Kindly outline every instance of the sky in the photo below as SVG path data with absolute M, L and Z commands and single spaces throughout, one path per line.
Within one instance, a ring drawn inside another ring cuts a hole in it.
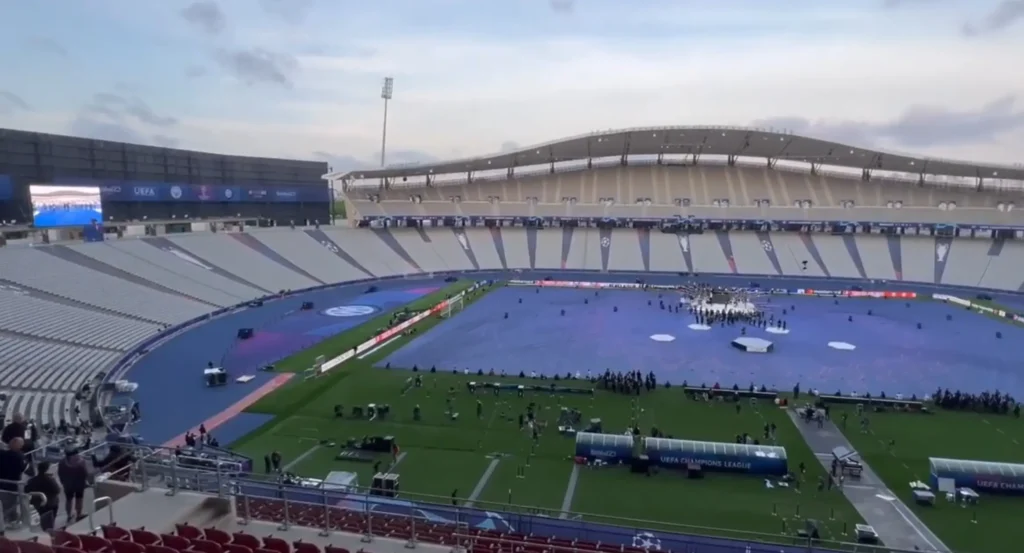
M 1024 0 L 468 0 L 31 0 L 0 0 L 6 29 L 0 36 L 0 127 L 242 155 L 327 160 L 336 171 L 379 166 L 383 115 L 382 78 L 394 77 L 394 96 L 388 112 L 387 163 L 407 163 L 493 153 L 599 130 L 660 125 L 735 125 L 777 129 L 869 147 L 980 161 L 1024 164 Z

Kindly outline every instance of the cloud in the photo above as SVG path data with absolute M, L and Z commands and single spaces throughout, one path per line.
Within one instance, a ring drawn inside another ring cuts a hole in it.
M 289 23 L 297 23 L 302 21 L 306 17 L 313 6 L 315 0 L 260 0 L 260 4 L 264 11 L 273 16 Z
M 105 92 L 94 94 L 90 100 L 76 115 L 70 124 L 71 134 L 98 139 L 173 147 L 179 141 L 166 133 L 180 124 L 177 118 L 158 114 L 141 98 L 112 93 Z
M 16 111 L 28 111 L 31 109 L 28 103 L 19 96 L 12 92 L 5 90 L 0 90 L 0 115 L 8 115 L 12 114 Z
M 834 140 L 856 146 L 877 147 L 888 143 L 913 148 L 925 148 L 939 146 L 955 146 L 993 142 L 1005 133 L 1024 129 L 1024 110 L 1018 108 L 1014 96 L 1005 96 L 989 102 L 976 109 L 955 110 L 934 106 L 922 105 L 912 106 L 895 119 L 883 122 L 873 122 L 838 120 L 822 120 L 814 121 L 795 116 L 760 119 L 751 123 L 755 127 L 789 131 L 798 134 Z
M 202 66 L 196 65 L 189 65 L 185 70 L 185 74 L 187 78 L 194 79 L 200 78 L 206 76 L 208 72 L 207 68 Z
M 298 63 L 295 57 L 289 54 L 273 52 L 259 48 L 252 49 L 224 50 L 219 52 L 215 57 L 217 64 L 229 74 L 248 85 L 256 85 L 267 84 L 288 87 L 293 86 L 292 77 L 298 68 Z
M 564 14 L 571 13 L 575 10 L 576 5 L 574 0 L 549 0 L 549 7 L 555 12 Z
M 25 46 L 31 51 L 61 58 L 69 58 L 70 54 L 64 46 L 51 38 L 39 36 L 30 36 L 25 41 Z
M 520 149 L 520 144 L 516 142 L 512 141 L 506 141 L 501 144 L 499 151 L 502 153 L 512 152 Z
M 994 9 L 979 20 L 965 24 L 963 28 L 964 34 L 970 37 L 998 32 L 1008 28 L 1024 18 L 1024 0 L 1002 0 Z
M 181 17 L 190 24 L 203 32 L 211 35 L 215 35 L 219 34 L 225 30 L 227 26 L 227 20 L 225 15 L 214 1 L 210 0 L 199 0 L 190 4 L 180 12 Z

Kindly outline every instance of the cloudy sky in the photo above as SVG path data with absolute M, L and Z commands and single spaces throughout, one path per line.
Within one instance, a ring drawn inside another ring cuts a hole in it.
M 559 0 L 61 0 L 4 1 L 5 32 L 0 35 L 0 126 L 237 154 L 329 160 L 339 169 L 378 164 L 382 115 L 381 82 L 386 75 L 396 78 L 387 140 L 390 163 L 489 153 L 595 130 L 648 125 L 749 125 L 779 128 L 871 146 L 949 157 L 1013 163 L 1024 163 L 1024 0 Z

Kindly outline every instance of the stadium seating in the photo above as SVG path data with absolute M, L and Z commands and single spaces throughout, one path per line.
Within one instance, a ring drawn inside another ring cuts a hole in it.
M 8 246 L 0 249 L 0 391 L 10 396 L 2 414 L 22 412 L 41 423 L 54 423 L 74 408 L 73 392 L 115 363 L 124 352 L 168 326 L 285 289 L 301 289 L 332 282 L 469 270 L 575 269 L 632 272 L 655 271 L 865 279 L 993 289 L 1014 292 L 1024 291 L 1024 243 L 961 238 L 941 243 L 934 237 L 733 232 L 680 235 L 633 229 L 564 229 L 486 228 L 362 229 L 327 227 L 320 229 L 259 229 L 241 235 L 213 233 L 56 246 Z M 579 174 L 530 177 L 515 185 L 483 183 L 469 195 L 486 211 L 498 205 L 486 202 L 487 194 L 509 193 L 523 199 L 533 194 L 553 201 L 552 181 L 561 194 L 571 189 L 584 190 L 591 200 L 609 193 L 649 194 L 660 201 L 669 200 L 667 180 L 644 184 L 651 175 L 668 175 L 702 194 L 707 179 L 723 179 L 715 187 L 755 197 L 769 191 L 788 202 L 804 191 L 817 202 L 839 202 L 845 193 L 860 200 L 897 197 L 896 192 L 881 193 L 876 184 L 742 168 L 645 168 L 596 170 L 582 182 Z M 917 189 L 900 192 L 906 202 L 932 201 L 944 193 Z M 450 202 L 436 189 L 421 189 L 449 214 L 467 204 Z M 994 198 L 969 195 L 960 205 L 990 208 Z M 415 205 L 421 215 L 423 204 L 413 204 L 406 199 L 371 205 Z M 628 177 L 632 169 L 648 175 L 647 179 Z M 580 206 L 550 205 L 561 213 Z M 929 216 L 953 212 L 928 208 Z M 628 207 L 650 211 L 657 205 Z M 591 205 L 604 213 L 610 206 Z

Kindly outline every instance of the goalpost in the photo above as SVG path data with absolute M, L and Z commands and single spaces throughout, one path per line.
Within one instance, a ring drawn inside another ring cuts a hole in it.
M 442 310 L 440 314 L 441 318 L 447 319 L 457 312 L 462 310 L 464 307 L 464 296 L 460 296 L 447 302 L 446 306 Z

